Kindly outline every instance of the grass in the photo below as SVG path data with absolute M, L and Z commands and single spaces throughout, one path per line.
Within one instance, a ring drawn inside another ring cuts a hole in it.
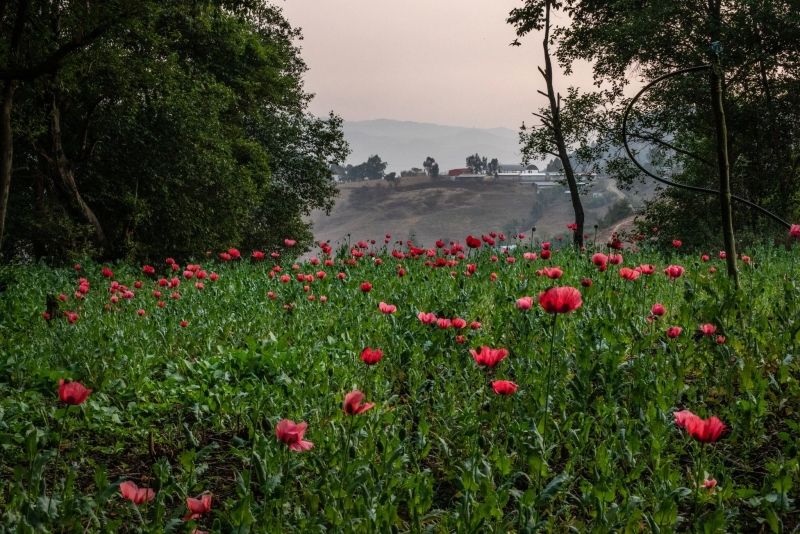
M 368 254 L 356 261 L 340 255 L 333 266 L 282 263 L 282 272 L 269 278 L 273 263 L 244 260 L 203 266 L 221 276 L 196 290 L 193 279 L 180 282 L 178 300 L 156 284 L 166 265 L 157 265 L 158 276 L 149 278 L 137 267 L 116 264 L 114 280 L 132 288 L 136 279 L 144 282 L 133 298 L 113 303 L 100 265 L 85 263 L 80 271 L 34 266 L 3 267 L 0 273 L 8 288 L 0 296 L 0 532 L 191 531 L 194 527 L 221 532 L 408 531 L 518 532 L 619 531 L 792 532 L 800 523 L 794 495 L 798 482 L 800 297 L 796 252 L 758 246 L 749 251 L 753 264 L 742 264 L 743 291 L 737 295 L 728 288 L 722 261 L 700 262 L 699 256 L 624 251 L 624 264 L 600 273 L 586 255 L 559 249 L 550 260 L 523 261 L 521 248 L 514 251 L 517 263 L 493 262 L 485 247 L 449 268 L 425 266 L 426 258 L 398 260 L 376 248 L 380 266 Z M 579 287 L 583 306 L 554 320 L 537 305 L 523 312 L 514 303 L 554 285 Z M 719 442 L 701 445 L 675 425 L 672 414 L 682 409 L 720 418 L 730 429 Z M 292 452 L 274 436 L 275 425 L 283 418 L 309 422 L 305 437 L 316 445 L 309 452 Z M 94 390 L 85 403 L 73 407 L 58 401 L 58 379 L 76 380 Z M 137 507 L 120 497 L 119 484 L 126 479 L 156 490 L 154 501 Z M 480 329 L 442 329 L 417 320 L 420 311 L 482 323 Z M 478 367 L 469 350 L 483 345 L 508 349 L 511 354 L 492 369 Z M 376 408 L 350 417 L 341 410 L 345 394 L 358 388 Z M 188 522 L 185 499 L 213 492 L 212 511 Z M 619 267 L 656 264 L 655 274 L 627 282 L 618 275 Z M 42 319 L 48 295 L 68 295 L 52 321 Z M 364 346 L 382 348 L 384 359 L 369 367 L 358 358 Z M 520 388 L 511 396 L 495 395 L 492 380 L 513 380 Z M 560 265 L 565 275 L 558 281 L 535 275 L 545 265 Z M 667 264 L 682 264 L 687 273 L 672 282 L 661 271 Z M 702 323 L 714 323 L 725 342 L 697 333 Z M 82 302 L 74 299 L 79 277 L 87 277 L 91 287 Z M 320 272 L 327 276 L 309 283 L 295 281 L 295 274 Z M 651 304 L 665 305 L 667 315 L 648 321 Z M 713 491 L 696 487 L 698 475 L 718 481 Z M 397 305 L 397 312 L 386 316 L 377 309 L 380 300 Z M 685 329 L 675 340 L 664 334 L 673 324 Z M 59 315 L 65 310 L 79 313 L 74 325 Z M 466 263 L 478 264 L 474 275 L 465 277 Z M 362 280 L 374 284 L 369 294 L 358 289 Z M 545 370 L 553 347 L 553 373 Z M 397 276 L 398 263 L 408 274 Z

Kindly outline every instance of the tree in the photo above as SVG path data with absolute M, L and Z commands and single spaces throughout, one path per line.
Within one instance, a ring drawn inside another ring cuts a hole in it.
M 734 221 L 730 215 L 728 199 L 731 190 L 786 217 L 798 216 L 796 200 L 800 197 L 800 153 L 798 146 L 800 115 L 797 92 L 800 81 L 800 66 L 791 59 L 800 55 L 800 21 L 796 16 L 796 3 L 789 0 L 760 1 L 744 0 L 693 0 L 682 2 L 638 2 L 589 0 L 566 2 L 572 25 L 560 34 L 559 58 L 564 64 L 583 59 L 593 62 L 596 81 L 610 83 L 619 91 L 628 82 L 625 74 L 633 64 L 649 81 L 676 69 L 709 64 L 711 68 L 663 83 L 639 102 L 633 122 L 634 138 L 665 148 L 674 167 L 673 179 L 686 184 L 720 189 L 716 209 L 710 209 L 709 199 L 675 189 L 668 189 L 661 200 L 647 208 L 652 223 L 679 231 L 687 243 L 706 244 L 708 237 L 703 227 L 723 228 L 730 275 L 736 276 L 734 229 L 764 229 L 755 212 L 741 212 Z M 682 226 L 669 226 L 679 220 Z M 697 221 L 690 227 L 685 221 Z
M 499 166 L 499 162 L 497 158 L 492 158 L 489 162 L 487 166 L 487 170 L 489 174 L 493 174 L 497 173 Z
M 372 180 L 376 180 L 383 179 L 385 170 L 388 164 L 388 163 L 382 161 L 379 155 L 372 155 L 367 160 L 367 161 L 355 166 L 348 165 L 347 175 L 347 179 L 351 181 Z
M 425 172 L 428 176 L 434 177 L 438 177 L 439 173 L 439 167 L 434 158 L 429 155 L 423 163 L 423 168 Z
M 127 20 L 136 13 L 141 14 L 147 2 L 133 3 L 115 1 L 60 3 L 43 0 L 13 0 L 3 3 L 0 12 L 0 27 L 4 38 L 0 40 L 0 80 L 3 86 L 0 110 L 0 248 L 4 242 L 12 178 L 14 137 L 12 120 L 15 92 L 23 85 L 28 86 L 43 78 L 55 78 L 68 60 L 83 51 L 115 26 Z M 97 218 L 83 199 L 60 151 L 60 119 L 57 99 L 54 97 L 52 109 L 53 115 L 52 122 L 54 162 L 63 185 L 85 218 L 95 227 L 98 241 L 105 246 L 105 235 Z
M 550 172 L 559 173 L 563 172 L 564 167 L 561 162 L 560 158 L 553 158 L 547 163 L 545 171 L 549 173 Z
M 475 174 L 483 173 L 487 172 L 488 166 L 488 162 L 486 157 L 481 157 L 477 152 L 476 154 L 467 156 L 466 159 L 466 166 L 470 168 L 471 172 Z
M 562 96 L 556 92 L 553 79 L 554 75 L 550 51 L 551 39 L 551 11 L 565 7 L 559 0 L 526 0 L 524 7 L 512 10 L 508 21 L 515 26 L 518 37 L 526 36 L 532 30 L 545 30 L 542 43 L 545 67 L 538 69 L 545 82 L 546 92 L 537 91 L 548 99 L 549 107 L 541 112 L 533 114 L 541 121 L 541 126 L 528 136 L 523 130 L 521 140 L 525 145 L 524 154 L 537 153 L 548 153 L 558 158 L 561 162 L 571 197 L 574 215 L 574 221 L 577 227 L 573 234 L 573 241 L 578 250 L 583 246 L 584 224 L 585 217 L 576 178 L 569 156 L 568 137 L 562 121 Z M 514 41 L 518 45 L 520 41 Z
M 87 221 L 72 185 L 94 213 L 106 236 L 105 257 L 155 257 L 166 254 L 187 257 L 213 248 L 277 246 L 287 235 L 306 243 L 312 241 L 309 226 L 301 217 L 312 209 L 331 209 L 337 188 L 331 179 L 331 164 L 341 163 L 347 152 L 339 117 L 316 118 L 306 111 L 311 96 L 303 90 L 302 75 L 306 68 L 295 43 L 301 35 L 283 17 L 280 9 L 257 1 L 141 2 L 135 19 L 117 20 L 93 45 L 64 59 L 58 71 L 18 89 L 15 144 L 24 164 L 17 167 L 20 186 L 12 192 L 6 250 L 30 248 L 32 255 L 57 259 L 102 245 L 97 232 L 86 234 Z M 47 24 L 37 20 L 30 31 L 42 31 Z

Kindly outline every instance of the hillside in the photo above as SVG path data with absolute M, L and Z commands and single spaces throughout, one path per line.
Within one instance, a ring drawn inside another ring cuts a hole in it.
M 396 238 L 406 239 L 413 235 L 417 243 L 431 245 L 437 239 L 461 239 L 469 233 L 480 233 L 493 229 L 510 234 L 520 232 L 529 233 L 531 226 L 537 226 L 536 236 L 548 238 L 567 233 L 566 225 L 574 221 L 569 197 L 564 188 L 559 186 L 538 191 L 531 185 L 489 182 L 465 183 L 417 177 L 404 180 L 402 186 L 395 188 L 384 182 L 342 183 L 336 205 L 329 216 L 319 211 L 312 213 L 315 240 L 336 242 L 350 236 L 354 240 L 389 234 Z M 610 205 L 625 196 L 613 186 L 613 181 L 599 180 L 585 196 L 586 222 L 589 230 L 605 213 Z

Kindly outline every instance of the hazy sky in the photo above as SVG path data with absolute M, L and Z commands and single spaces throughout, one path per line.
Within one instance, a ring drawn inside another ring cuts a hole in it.
M 318 115 L 333 110 L 347 120 L 386 118 L 473 127 L 505 127 L 517 129 L 523 120 L 530 122 L 530 112 L 547 103 L 535 90 L 544 88 L 544 83 L 536 68 L 542 61 L 541 36 L 533 34 L 525 39 L 521 48 L 508 46 L 514 38 L 513 28 L 505 22 L 509 11 L 520 4 L 521 0 L 284 0 L 280 2 L 290 23 L 303 29 L 302 54 L 309 67 L 306 77 L 307 89 L 316 94 L 310 110 Z M 589 67 L 575 71 L 567 83 L 587 87 L 592 83 Z

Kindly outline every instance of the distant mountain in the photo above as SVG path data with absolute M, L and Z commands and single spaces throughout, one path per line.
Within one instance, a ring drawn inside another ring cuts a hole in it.
M 428 155 L 432 157 L 438 162 L 442 172 L 446 173 L 448 169 L 464 167 L 466 156 L 477 153 L 488 158 L 498 158 L 500 163 L 511 164 L 521 162 L 518 132 L 507 128 L 482 129 L 383 119 L 362 121 L 345 121 L 343 130 L 352 150 L 347 162 L 356 165 L 367 160 L 370 155 L 377 154 L 388 164 L 387 172 L 398 172 L 415 167 L 422 168 L 422 163 Z

